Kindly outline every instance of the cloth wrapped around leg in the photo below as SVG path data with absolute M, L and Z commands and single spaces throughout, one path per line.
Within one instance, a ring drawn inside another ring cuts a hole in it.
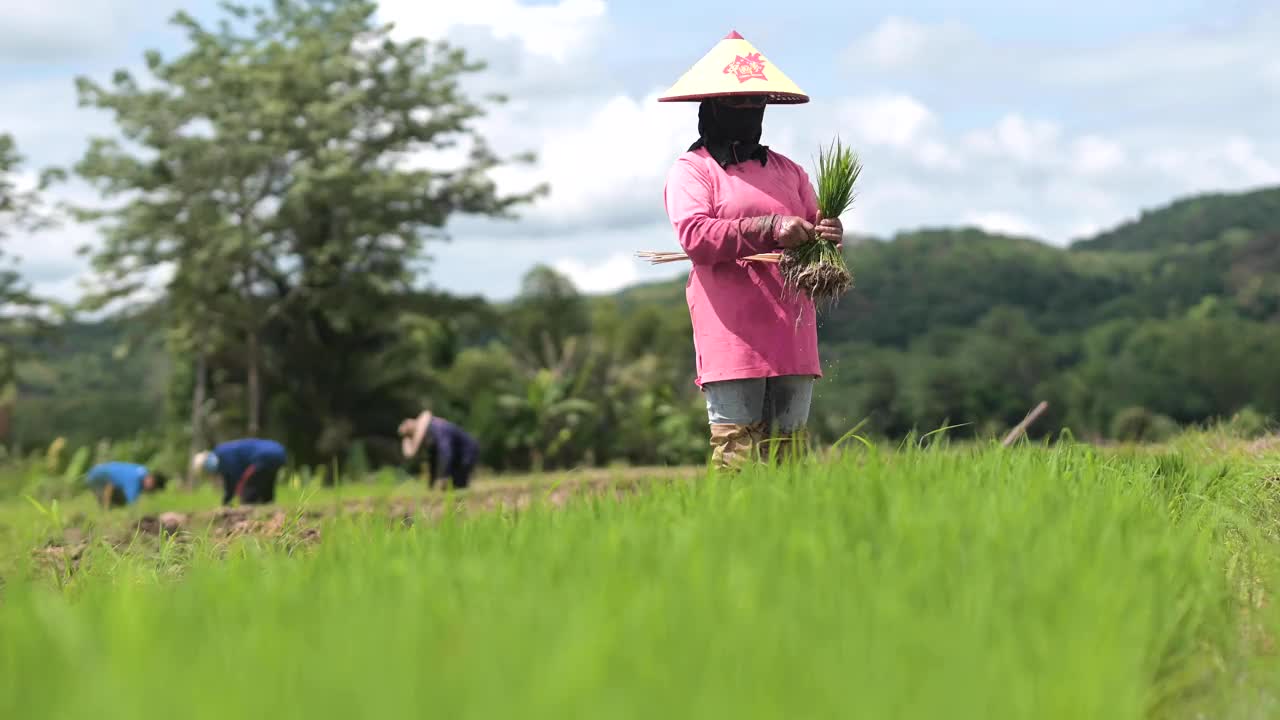
M 712 463 L 717 470 L 739 470 L 758 460 L 758 446 L 762 433 L 759 427 L 753 425 L 711 424 Z

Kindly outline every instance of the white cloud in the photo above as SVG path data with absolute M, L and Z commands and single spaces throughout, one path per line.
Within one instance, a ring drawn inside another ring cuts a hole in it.
M 1039 228 L 1029 220 L 1013 213 L 997 211 L 967 213 L 962 220 L 963 224 L 976 227 L 992 233 L 1024 237 L 1040 237 L 1041 233 Z
M 462 2 L 423 2 L 419 0 L 381 0 L 379 7 L 380 16 L 395 23 L 399 37 L 424 37 L 441 40 L 456 28 L 475 27 L 485 28 L 500 40 L 517 39 L 528 53 L 562 62 L 589 47 L 602 27 L 606 12 L 605 0 L 561 0 L 553 5 L 530 6 L 515 0 L 466 0 Z
M 76 2 L 29 2 L 25 0 L 0 0 L 0 61 L 29 64 L 98 58 L 126 47 L 128 39 L 142 27 L 150 28 L 164 23 L 181 4 L 178 0 L 99 0 Z
M 18 0 L 0 0 L 0 59 L 15 62 L 27 62 L 65 57 L 69 53 L 80 55 L 93 54 L 115 47 L 121 36 L 122 23 L 128 20 L 108 3 L 88 3 L 72 12 L 56 3 L 31 3 Z
M 853 229 L 881 234 L 924 225 L 973 224 L 996 232 L 1036 236 L 1059 244 L 1129 216 L 1138 208 L 1154 205 L 1207 187 L 1233 189 L 1257 186 L 1276 175 L 1276 147 L 1241 138 L 1231 143 L 1215 137 L 1149 135 L 1138 130 L 1119 137 L 1097 132 L 1069 132 L 1059 122 L 1023 113 L 1008 113 L 977 129 L 950 128 L 942 115 L 914 96 L 896 93 L 834 99 L 801 108 L 775 108 L 766 113 L 766 143 L 808 165 L 812 150 L 829 140 L 832 125 L 861 153 L 866 168 L 857 205 L 845 220 Z M 553 195 L 526 212 L 523 220 L 500 231 L 544 243 L 606 231 L 662 225 L 661 189 L 667 169 L 693 134 L 692 110 L 617 94 L 593 106 L 590 98 L 574 102 L 569 112 L 507 130 L 494 128 L 498 136 L 522 132 L 542 158 L 535 167 L 508 170 L 498 175 L 512 189 L 539 179 L 549 181 Z M 602 148 L 615 147 L 617 137 L 627 137 L 627 162 L 602 162 Z M 632 252 L 641 246 L 593 243 L 591 252 Z M 466 226 L 460 240 L 492 233 L 488 228 Z M 1213 172 L 1191 170 L 1196 163 L 1214 167 Z M 670 246 L 665 230 L 656 248 Z M 552 255 L 563 260 L 575 255 Z
M 924 167 L 931 169 L 941 169 L 956 170 L 962 168 L 962 163 L 944 142 L 932 139 L 925 139 L 915 149 L 917 158 Z
M 1074 141 L 1074 163 L 1079 172 L 1086 175 L 1100 175 L 1113 171 L 1122 165 L 1126 159 L 1126 153 L 1123 147 L 1116 143 L 1095 135 L 1086 135 Z
M 541 127 L 541 137 L 534 147 L 540 160 L 532 167 L 506 167 L 493 173 L 502 188 L 520 191 L 542 180 L 550 184 L 550 196 L 524 212 L 525 229 L 543 234 L 588 226 L 615 228 L 647 223 L 663 219 L 662 190 L 665 176 L 673 161 L 696 135 L 696 119 L 688 105 L 666 105 L 658 103 L 654 94 L 639 100 L 622 95 L 614 96 L 588 112 L 581 113 L 576 122 Z
M 844 139 L 854 142 L 864 153 L 867 148 L 886 148 L 901 154 L 912 162 L 928 170 L 956 170 L 960 168 L 960 160 L 950 147 L 938 139 L 939 123 L 935 113 L 916 98 L 903 94 L 884 94 L 864 97 L 850 98 L 839 102 L 838 119 L 841 127 L 851 134 Z
M 1176 180 L 1180 186 L 1188 190 L 1234 188 L 1280 183 L 1280 149 L 1272 142 L 1269 152 L 1260 149 L 1254 140 L 1241 137 L 1229 137 L 1213 142 L 1153 148 L 1145 156 L 1146 165 Z
M 587 292 L 608 292 L 624 284 L 668 279 L 688 272 L 688 264 L 652 266 L 634 257 L 635 251 L 678 249 L 672 228 L 664 220 L 654 224 L 618 230 L 585 228 L 530 243 L 519 233 L 518 225 L 503 235 L 497 227 L 484 228 L 492 234 L 474 234 L 434 248 L 437 258 L 432 266 L 429 280 L 444 283 L 448 289 L 465 292 L 480 292 L 493 299 L 509 299 L 517 293 L 522 276 L 536 264 L 551 265 L 570 277 L 578 288 Z
M 855 78 L 872 75 L 878 85 L 897 88 L 946 109 L 1007 113 L 1034 106 L 1051 109 L 1058 120 L 1086 116 L 1095 129 L 1112 131 L 1138 124 L 1167 127 L 1219 128 L 1227 124 L 1261 134 L 1280 124 L 1280 103 L 1259 100 L 1275 94 L 1280 77 L 1275 48 L 1280 32 L 1280 11 L 1272 4 L 1257 3 L 1259 10 L 1250 15 L 1240 8 L 1216 14 L 1212 20 L 1191 18 L 1176 25 L 1157 25 L 1104 41 L 1064 42 L 997 39 L 983 32 L 994 25 L 968 26 L 953 22 L 925 23 L 891 17 L 852 41 L 846 53 L 846 73 Z M 1232 109 L 1248 107 L 1252 111 L 1238 114 Z
M 1280 181 L 1280 103 L 1262 102 L 1280 90 L 1280 64 L 1274 52 L 1280 14 L 1267 14 L 1244 26 L 1152 32 L 1087 46 L 996 40 L 987 26 L 922 23 L 902 17 L 887 18 L 853 43 L 845 55 L 849 91 L 817 93 L 811 105 L 768 110 L 764 141 L 808 166 L 815 150 L 838 133 L 859 151 L 866 167 L 857 204 L 844 220 L 851 229 L 885 235 L 903 228 L 963 224 L 1061 242 L 1093 232 L 1180 195 L 1207 190 L 1237 190 Z M 431 275 L 454 289 L 508 298 L 533 263 L 551 262 L 588 291 L 607 291 L 622 283 L 678 275 L 680 268 L 651 268 L 630 257 L 635 250 L 676 247 L 662 208 L 662 184 L 671 163 L 697 133 L 693 105 L 659 105 L 647 91 L 674 78 L 654 76 L 603 44 L 610 19 L 604 0 L 476 0 L 462 4 L 381 0 L 380 14 L 407 35 L 447 39 L 489 62 L 489 70 L 466 80 L 470 93 L 503 92 L 513 98 L 480 124 L 499 152 L 538 151 L 538 164 L 494 173 L 504 188 L 516 190 L 546 180 L 553 192 L 513 223 L 462 220 L 450 226 L 456 242 L 436 248 L 440 258 Z M 83 136 L 104 126 L 101 116 L 75 110 L 70 77 L 6 82 L 0 89 L 0 126 L 14 131 L 32 166 L 71 162 L 84 148 Z M 0 0 L 0 56 L 13 49 L 16 34 L 75 57 L 68 45 L 83 41 L 91 52 L 105 35 L 124 33 L 112 9 L 141 2 L 109 0 L 50 26 L 56 3 L 39 7 Z M 85 268 L 72 249 L 94 233 L 73 226 L 22 241 L 19 249 L 34 280 L 59 292 L 68 292 Z M 62 38 L 48 37 L 58 26 L 67 30 Z
M 870 33 L 865 42 L 865 54 L 879 66 L 899 66 L 909 64 L 927 47 L 927 29 L 917 23 L 897 17 L 892 17 L 883 21 Z
M 854 43 L 847 55 L 848 62 L 856 69 L 865 65 L 882 69 L 914 67 L 929 64 L 961 47 L 974 43 L 971 33 L 964 27 L 954 23 L 928 25 L 900 17 L 890 17 L 883 20 L 868 34 Z
M 110 129 L 104 114 L 78 108 L 73 78 L 69 74 L 35 81 L 3 82 L 0 86 L 0 132 L 12 133 L 17 143 L 19 152 L 27 158 L 27 165 L 34 166 L 49 163 L 73 163 L 87 147 L 86 135 L 106 133 Z
M 39 174 L 33 170 L 27 169 L 20 169 L 11 174 L 8 179 L 12 184 L 12 191 L 17 194 L 24 194 L 36 189 L 39 184 Z
M 1070 240 L 1074 240 L 1081 239 L 1093 236 L 1103 231 L 1106 227 L 1101 224 L 1093 222 L 1085 221 L 1075 225 L 1068 231 L 1067 236 Z
M 552 263 L 552 267 L 569 278 L 579 290 L 588 293 L 604 293 L 613 292 L 636 283 L 640 279 L 639 262 L 632 254 L 622 253 L 614 253 L 601 262 L 593 263 L 570 257 L 560 258 Z
M 28 280 L 35 282 L 57 282 L 78 274 L 86 269 L 86 264 L 76 254 L 77 248 L 87 243 L 97 242 L 98 237 L 95 231 L 88 227 L 76 224 L 69 224 L 60 228 L 29 234 L 15 234 L 5 239 L 3 248 L 6 253 L 21 259 L 20 269 Z
M 1280 182 L 1280 166 L 1263 157 L 1252 140 L 1244 138 L 1232 138 L 1226 142 L 1223 151 L 1223 155 L 1241 174 L 1241 180 L 1246 183 L 1255 184 L 1267 184 Z
M 1185 92 L 1192 88 L 1198 93 L 1212 88 L 1197 86 L 1195 79 L 1213 77 L 1221 81 L 1242 70 L 1256 71 L 1264 52 L 1268 58 L 1274 51 L 1275 31 L 1280 28 L 1280 13 L 1270 12 L 1258 16 L 1236 27 L 1217 28 L 1195 27 L 1170 31 L 1158 31 L 1100 48 L 1090 48 L 1088 52 L 1066 52 L 1043 58 L 1044 81 L 1091 88 L 1148 85 L 1156 87 L 1176 87 Z
M 919 138 L 922 132 L 934 124 L 935 120 L 932 112 L 923 104 L 914 98 L 906 95 L 886 95 L 845 102 L 842 117 L 863 142 L 899 148 L 908 147 Z
M 81 293 L 80 282 L 88 277 L 89 265 L 86 259 L 78 255 L 78 248 L 99 244 L 101 240 L 97 231 L 92 227 L 63 218 L 63 222 L 53 227 L 34 233 L 12 233 L 4 240 L 3 251 L 19 260 L 18 269 L 38 294 L 64 301 L 74 301 Z M 51 209 L 64 204 L 86 207 L 96 204 L 97 197 L 89 187 L 78 181 L 56 186 L 43 193 L 43 200 Z M 19 182 L 29 185 L 33 182 L 32 172 L 23 172 Z
M 980 154 L 1001 157 L 1025 164 L 1043 164 L 1051 161 L 1057 157 L 1061 132 L 1061 128 L 1052 122 L 1029 119 L 1017 113 L 1002 117 L 994 127 L 971 133 L 967 141 L 970 149 Z
M 41 281 L 37 280 L 31 283 L 32 293 L 37 297 L 63 303 L 71 304 L 83 296 L 86 287 L 87 275 L 80 273 L 65 276 L 58 279 Z

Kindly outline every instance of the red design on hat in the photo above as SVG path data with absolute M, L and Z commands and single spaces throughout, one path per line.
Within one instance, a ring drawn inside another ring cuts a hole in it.
M 765 63 L 760 53 L 754 53 L 744 56 L 736 55 L 734 61 L 728 64 L 722 71 L 726 74 L 734 74 L 740 83 L 744 83 L 750 79 L 768 80 L 764 73 Z

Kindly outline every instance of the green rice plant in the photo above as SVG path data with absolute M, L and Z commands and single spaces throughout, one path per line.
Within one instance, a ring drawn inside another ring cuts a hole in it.
M 48 523 L 50 527 L 60 533 L 65 525 L 65 519 L 60 509 L 58 500 L 56 498 L 51 500 L 47 506 L 29 495 L 22 496 Z
M 84 475 L 88 471 L 91 451 L 88 447 L 80 447 L 75 452 L 66 466 L 63 475 L 64 484 L 69 487 L 73 487 Z
M 835 462 L 752 469 L 738 476 L 655 483 L 641 494 L 556 501 L 556 487 L 521 512 L 453 513 L 407 526 L 373 514 L 328 520 L 316 545 L 300 549 L 287 538 L 222 541 L 203 535 L 119 548 L 100 542 L 88 548 L 66 588 L 11 569 L 0 597 L 0 718 L 137 718 L 168 711 L 193 720 L 235 717 L 292 719 L 433 717 L 474 718 L 830 717 L 1066 720 L 1276 716 L 1277 658 L 1265 650 L 1280 628 L 1280 604 L 1260 600 L 1277 579 L 1276 496 L 1254 464 L 1190 445 L 1155 455 L 1106 452 L 1074 444 L 1003 449 L 968 445 L 875 451 L 858 442 Z M 15 502 L 0 505 L 0 529 L 18 514 L 34 523 L 39 512 Z
M 842 249 L 826 239 L 816 238 L 811 242 L 785 251 L 778 265 L 788 289 L 809 296 L 819 307 L 830 306 L 853 286 L 853 276 L 844 258 Z M 817 161 L 817 177 L 816 190 L 820 217 L 826 219 L 839 218 L 851 207 L 855 198 L 855 185 L 863 168 L 855 152 L 837 138 L 828 148 L 820 149 Z

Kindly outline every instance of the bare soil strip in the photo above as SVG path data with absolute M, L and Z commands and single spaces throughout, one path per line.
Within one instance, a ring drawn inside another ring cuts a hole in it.
M 408 527 L 420 521 L 436 521 L 449 510 L 465 513 L 476 513 L 523 510 L 538 502 L 558 508 L 574 497 L 606 497 L 618 500 L 653 484 L 695 478 L 703 471 L 697 468 L 579 473 L 555 481 L 484 483 L 462 492 L 439 492 L 410 497 L 375 497 L 286 507 L 270 505 L 222 508 L 197 513 L 168 512 L 144 516 L 132 523 L 94 535 L 74 521 L 56 537 L 34 551 L 37 565 L 46 570 L 73 571 L 91 543 L 104 541 L 119 550 L 157 545 L 160 539 L 186 544 L 199 535 L 221 543 L 248 536 L 283 541 L 291 548 L 310 545 L 321 540 L 321 522 L 327 518 L 354 515 L 380 516 Z

